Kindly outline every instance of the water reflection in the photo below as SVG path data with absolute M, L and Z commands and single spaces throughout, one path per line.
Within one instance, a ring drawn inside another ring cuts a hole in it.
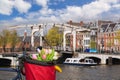
M 75 66 L 65 65 L 60 65 L 63 71 L 62 73 L 58 73 L 56 74 L 57 76 L 56 75 L 57 79 L 55 80 L 120 80 L 120 65 L 116 65 L 108 66 L 104 65 L 100 66 L 88 67 Z
M 56 80 L 120 80 L 120 65 L 116 65 L 108 66 L 104 65 L 100 66 L 88 67 L 75 66 L 65 65 L 60 65 L 61 69 L 62 67 L 63 72 L 61 73 L 57 72 L 56 75 Z M 13 76 L 17 74 L 16 73 L 14 74 L 12 73 L 11 75 L 11 72 L 8 72 L 0 71 L 0 80 L 10 80 L 11 77 L 15 77 Z M 25 80 L 24 78 L 23 80 Z M 6 77 L 3 77 L 4 76 Z

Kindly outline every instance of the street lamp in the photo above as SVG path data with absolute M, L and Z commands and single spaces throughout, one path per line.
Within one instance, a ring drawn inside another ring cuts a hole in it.
M 104 42 L 104 41 L 102 37 L 101 42 L 102 51 L 101 54 L 103 52 Z
M 64 30 L 63 26 L 62 28 L 61 26 L 59 29 L 59 37 L 60 41 L 59 42 L 60 50 L 62 50 L 61 47 L 62 49 L 62 45 L 61 42 L 62 44 L 62 39 L 60 34 L 62 34 Z M 64 24 L 61 25 L 64 26 Z

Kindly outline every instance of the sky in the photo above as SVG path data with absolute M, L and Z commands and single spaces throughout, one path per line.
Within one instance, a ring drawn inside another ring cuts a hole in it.
M 25 24 L 30 24 L 47 23 L 65 23 L 71 20 L 75 22 L 86 21 L 104 20 L 120 20 L 120 0 L 0 0 L 0 29 L 5 29 L 11 26 L 13 26 Z

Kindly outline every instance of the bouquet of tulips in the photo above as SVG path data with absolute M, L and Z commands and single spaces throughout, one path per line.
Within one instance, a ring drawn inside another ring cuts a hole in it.
M 59 57 L 59 53 L 57 52 L 53 49 L 46 49 L 42 48 L 40 51 L 38 48 L 38 54 L 33 54 L 32 53 L 31 58 L 34 59 L 41 61 L 50 61 L 57 60 Z
M 45 49 L 43 48 L 40 50 L 41 49 L 37 49 L 38 53 L 39 54 L 32 54 L 31 57 L 32 59 L 40 61 L 47 62 L 57 60 L 60 56 L 60 54 L 53 49 Z M 54 65 L 56 71 L 57 70 L 58 72 L 62 72 L 62 70 L 58 65 Z

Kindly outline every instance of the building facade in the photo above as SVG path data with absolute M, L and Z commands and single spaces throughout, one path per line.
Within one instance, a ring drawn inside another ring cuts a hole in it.
M 105 51 L 109 52 L 113 52 L 111 53 L 116 52 L 118 51 L 119 53 L 120 49 L 120 44 L 119 39 L 116 38 L 120 38 L 119 33 L 120 27 L 120 23 L 112 22 L 107 22 L 105 23 L 101 23 L 101 25 L 99 25 L 98 38 L 98 45 L 99 49 L 104 51 L 107 52 Z
M 100 52 L 104 51 L 105 52 L 119 52 L 120 50 L 120 41 L 119 41 L 120 39 L 116 39 L 119 38 L 120 38 L 120 32 L 118 32 L 120 29 L 120 23 L 118 22 L 107 21 L 103 21 L 99 20 L 100 21 L 96 21 L 92 23 L 93 22 L 87 23 L 87 24 L 82 21 L 79 23 L 71 22 L 73 21 L 68 22 L 68 24 L 76 26 L 83 27 L 87 29 L 90 29 L 90 31 L 76 31 L 76 50 L 84 51 L 85 49 L 89 48 L 89 49 L 93 48 L 98 50 Z M 70 47 L 72 48 L 73 37 L 70 33 L 68 38 Z M 93 44 L 90 43 L 93 42 L 94 42 L 94 47 L 91 47 Z

